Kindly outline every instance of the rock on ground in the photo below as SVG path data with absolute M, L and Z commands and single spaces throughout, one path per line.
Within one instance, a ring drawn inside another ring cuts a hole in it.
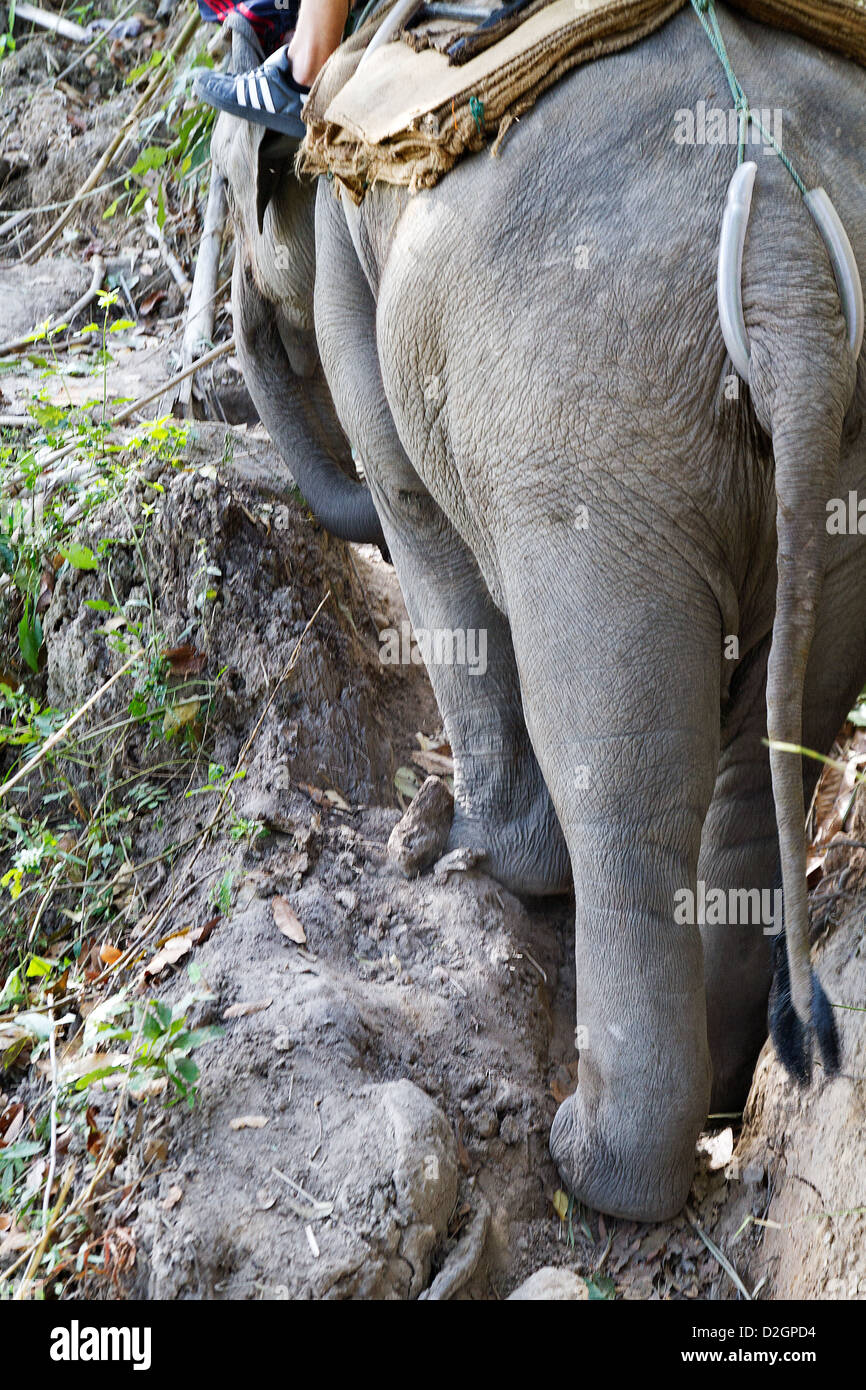
M 509 1296 L 509 1301 L 574 1301 L 585 1300 L 589 1297 L 586 1282 L 571 1270 L 547 1266 L 539 1270 L 515 1289 Z

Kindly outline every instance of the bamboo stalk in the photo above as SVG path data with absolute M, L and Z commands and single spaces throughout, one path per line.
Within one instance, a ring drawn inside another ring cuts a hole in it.
M 188 315 L 182 345 L 182 364 L 184 368 L 191 366 L 213 338 L 216 290 L 224 227 L 227 214 L 227 203 L 224 182 L 220 174 L 214 172 L 211 178 L 203 228 L 188 307 Z M 193 373 L 183 383 L 177 398 L 183 408 L 184 416 L 191 413 Z

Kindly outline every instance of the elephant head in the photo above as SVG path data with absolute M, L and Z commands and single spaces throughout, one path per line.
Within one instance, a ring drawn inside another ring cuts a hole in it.
M 314 186 L 302 184 L 294 177 L 288 156 L 271 151 L 268 131 L 224 114 L 217 119 L 212 141 L 213 169 L 223 177 L 234 224 L 236 249 L 232 286 L 232 306 L 238 354 L 250 393 L 261 418 L 313 513 L 329 532 L 347 541 L 384 543 L 380 523 L 367 487 L 358 480 L 349 444 L 339 424 L 320 365 L 313 322 L 313 293 L 315 274 Z M 234 29 L 232 61 L 234 71 L 245 71 L 257 65 L 263 56 L 251 33 Z

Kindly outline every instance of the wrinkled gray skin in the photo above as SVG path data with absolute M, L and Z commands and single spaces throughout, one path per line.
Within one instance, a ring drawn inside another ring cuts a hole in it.
M 727 82 L 691 10 L 685 9 L 648 42 L 567 76 L 508 135 L 501 158 L 468 158 L 434 189 L 414 197 L 381 187 L 361 207 L 362 269 L 331 185 L 317 189 L 315 327 L 324 372 L 341 422 L 362 461 L 415 628 L 487 628 L 488 668 L 484 678 L 444 664 L 429 668 L 456 762 L 453 844 L 483 847 L 491 871 L 513 890 L 549 893 L 574 882 L 580 1069 L 578 1091 L 558 1109 L 550 1150 L 578 1199 L 620 1217 L 661 1220 L 681 1208 L 691 1182 L 695 1139 L 709 1111 L 740 1109 L 766 1029 L 770 941 L 760 926 L 675 926 L 674 895 L 682 887 L 773 888 L 780 864 L 776 816 L 798 814 L 797 803 L 774 805 L 765 737 L 769 732 L 826 752 L 866 674 L 865 538 L 826 535 L 825 500 L 866 488 L 866 371 L 854 372 L 829 259 L 786 171 L 762 151 L 743 272 L 743 307 L 752 345 L 751 388 L 727 400 L 730 375 L 714 299 L 721 208 L 737 155 L 730 147 L 682 147 L 673 142 L 674 112 L 702 100 L 728 110 Z M 718 9 L 736 71 L 755 106 L 784 108 L 784 144 L 810 186 L 827 187 L 866 270 L 866 73 L 793 39 Z M 773 650 L 778 518 L 785 580 Z M 269 387 L 284 418 L 298 403 L 274 375 Z M 305 235 L 299 266 L 311 274 L 312 247 Z M 739 659 L 724 657 L 727 635 L 738 635 Z M 812 795 L 815 764 L 805 763 L 805 797 Z
M 339 424 L 320 363 L 313 321 L 313 288 L 315 272 L 314 191 L 308 186 L 302 191 L 294 179 L 283 179 L 268 208 L 264 235 L 260 234 L 256 189 L 270 183 L 272 176 L 260 153 L 263 129 L 223 117 L 217 122 L 212 144 L 214 163 L 224 176 L 239 243 L 232 278 L 233 315 L 238 355 L 252 397 L 261 418 L 315 515 L 330 532 L 347 540 L 384 544 L 380 522 L 368 490 L 359 482 L 348 441 Z M 262 52 L 243 41 L 237 33 L 233 35 L 233 68 L 243 71 L 257 64 Z

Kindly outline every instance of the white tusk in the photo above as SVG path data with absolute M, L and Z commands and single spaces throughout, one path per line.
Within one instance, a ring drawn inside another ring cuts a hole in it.
M 416 10 L 420 9 L 425 0 L 399 0 L 395 7 L 384 21 L 368 45 L 358 65 L 359 69 L 373 52 L 379 47 L 390 41 L 404 25 Z
M 817 226 L 827 249 L 835 276 L 848 332 L 848 340 L 855 362 L 859 359 L 864 337 L 864 294 L 855 256 L 851 244 L 841 220 L 825 190 L 820 186 L 804 195 L 804 200 Z
M 721 328 L 726 348 L 737 372 L 747 384 L 749 379 L 750 345 L 744 319 L 742 304 L 742 263 L 753 189 L 757 168 L 756 163 L 749 161 L 738 166 L 730 182 L 723 216 L 718 259 L 717 286 L 718 310 Z
M 379 28 L 366 48 L 358 65 L 358 71 L 372 52 L 392 39 L 416 10 L 420 8 L 425 0 L 399 0 L 395 7 Z M 342 199 L 346 221 L 355 250 L 362 267 L 364 263 L 360 238 L 360 211 L 347 194 Z

